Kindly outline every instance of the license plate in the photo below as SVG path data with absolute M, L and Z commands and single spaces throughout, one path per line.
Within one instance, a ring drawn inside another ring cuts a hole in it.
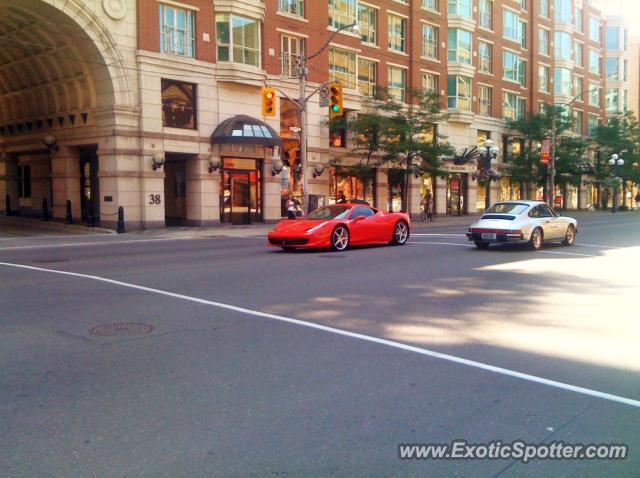
M 496 238 L 496 233 L 482 233 L 481 238 L 487 240 L 495 240 Z

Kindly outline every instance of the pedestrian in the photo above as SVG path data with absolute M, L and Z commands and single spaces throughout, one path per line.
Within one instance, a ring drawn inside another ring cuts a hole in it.
M 346 197 L 343 190 L 339 190 L 338 193 L 336 200 L 337 205 L 338 204 L 345 203 L 347 202 Z
M 427 190 L 424 196 L 422 201 L 424 210 L 425 218 L 429 220 L 432 220 L 432 209 L 431 211 L 432 205 L 431 207 L 432 201 L 432 195 L 430 190 Z
M 286 202 L 285 206 L 287 215 L 287 219 L 295 219 L 296 217 L 296 207 L 295 203 L 292 198 L 291 195 L 289 195 Z
M 640 190 L 638 190 L 637 194 L 635 196 L 636 209 L 639 210 L 640 210 Z

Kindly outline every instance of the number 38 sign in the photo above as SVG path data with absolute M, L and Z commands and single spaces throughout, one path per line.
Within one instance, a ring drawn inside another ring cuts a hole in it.
M 154 205 L 159 205 L 162 203 L 161 196 L 160 194 L 149 194 L 149 203 L 147 204 Z

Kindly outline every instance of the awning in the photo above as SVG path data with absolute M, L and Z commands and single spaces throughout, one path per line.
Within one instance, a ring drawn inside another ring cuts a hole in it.
M 211 136 L 211 140 L 213 144 L 257 144 L 267 146 L 278 146 L 282 147 L 282 140 L 273 128 L 264 122 L 255 118 L 245 115 L 237 115 L 222 122 L 218 125 Z

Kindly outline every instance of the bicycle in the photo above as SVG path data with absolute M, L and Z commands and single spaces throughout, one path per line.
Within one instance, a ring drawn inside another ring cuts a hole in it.
M 431 207 L 425 207 L 425 205 L 421 205 L 421 210 L 420 217 L 422 222 L 424 222 L 428 219 L 431 223 L 432 222 L 436 216 L 436 212 L 432 211 Z

